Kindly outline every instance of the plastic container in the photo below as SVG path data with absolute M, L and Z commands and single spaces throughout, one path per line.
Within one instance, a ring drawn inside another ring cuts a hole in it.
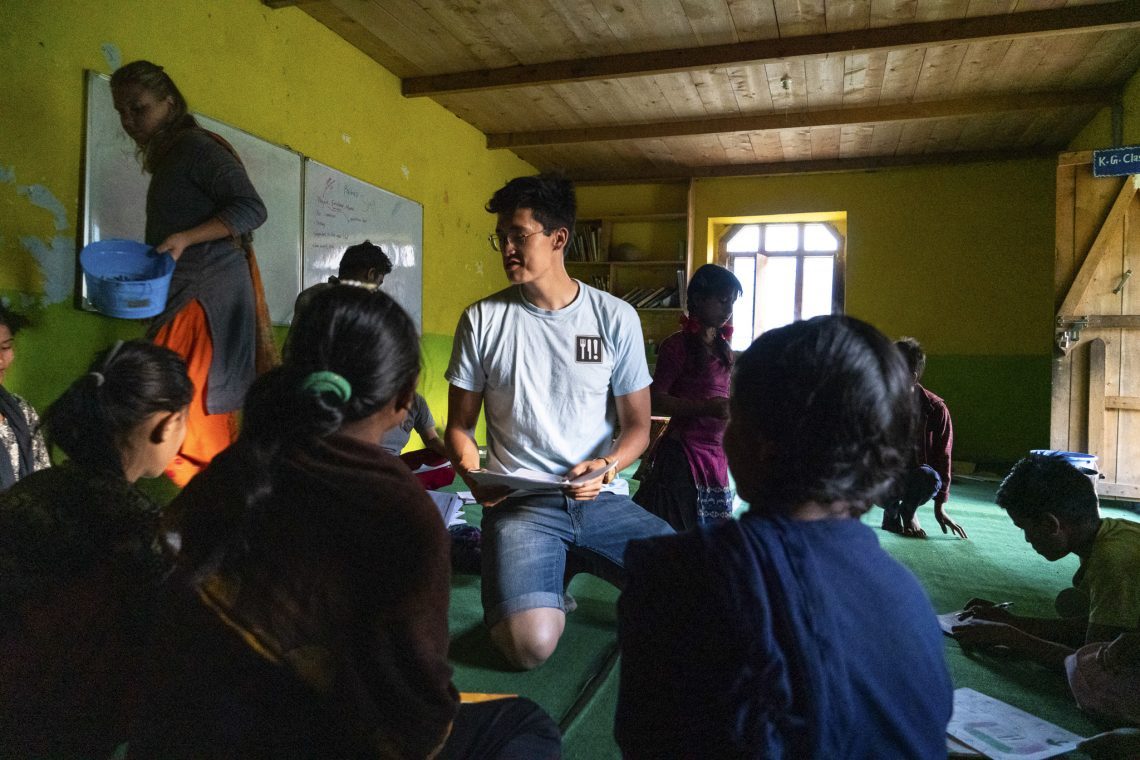
M 89 244 L 80 251 L 80 264 L 84 274 L 88 299 L 99 312 L 112 317 L 131 319 L 149 318 L 161 313 L 165 306 L 175 262 L 169 254 L 158 254 L 149 246 L 132 240 L 108 239 Z
M 1100 478 L 1097 456 L 1085 453 L 1054 450 L 1032 450 L 1031 453 L 1038 454 L 1059 456 L 1089 477 L 1095 489 Z

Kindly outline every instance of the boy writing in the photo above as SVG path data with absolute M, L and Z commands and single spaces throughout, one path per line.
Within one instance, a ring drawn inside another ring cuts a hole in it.
M 1082 645 L 1111 640 L 1119 634 L 1140 629 L 1140 524 L 1131 521 L 1100 516 L 1095 490 L 1089 478 L 1058 455 L 1033 454 L 1017 462 L 1000 486 L 996 498 L 1036 552 L 1051 562 L 1073 553 L 1080 557 L 1080 566 L 1073 579 L 1073 586 L 1087 602 L 1087 612 L 1060 618 L 1036 618 L 1017 616 L 989 604 L 967 605 L 974 615 L 953 631 L 964 647 L 1001 645 L 1054 669 L 1063 670 L 1066 658 Z

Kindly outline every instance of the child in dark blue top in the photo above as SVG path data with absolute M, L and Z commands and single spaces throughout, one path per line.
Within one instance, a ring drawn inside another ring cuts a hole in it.
M 907 463 L 911 438 L 910 378 L 901 356 L 885 337 L 869 325 L 851 318 L 829 315 L 764 333 L 736 362 L 725 447 L 738 490 L 752 508 L 742 519 L 667 537 L 630 542 L 625 559 L 630 576 L 619 603 L 619 633 L 623 657 L 615 733 L 625 757 L 928 758 L 946 755 L 945 730 L 952 711 L 952 687 L 943 657 L 942 637 L 932 608 L 915 578 L 880 548 L 873 532 L 858 520 Z M 883 631 L 898 646 L 882 646 Z

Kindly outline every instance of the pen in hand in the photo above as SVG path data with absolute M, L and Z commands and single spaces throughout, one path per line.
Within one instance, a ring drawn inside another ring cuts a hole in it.
M 965 620 L 974 616 L 977 609 L 983 608 L 990 609 L 1005 609 L 1007 610 L 1013 607 L 1013 602 L 1007 602 L 1009 601 L 987 605 L 982 605 L 965 610 L 958 614 L 958 620 Z

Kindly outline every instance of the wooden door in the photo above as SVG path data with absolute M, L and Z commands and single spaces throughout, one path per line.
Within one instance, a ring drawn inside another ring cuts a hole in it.
M 1062 153 L 1058 165 L 1055 269 L 1056 345 L 1052 385 L 1051 448 L 1097 454 L 1103 478 L 1098 489 L 1101 495 L 1140 501 L 1140 195 L 1140 175 L 1111 178 L 1093 178 L 1090 152 Z

